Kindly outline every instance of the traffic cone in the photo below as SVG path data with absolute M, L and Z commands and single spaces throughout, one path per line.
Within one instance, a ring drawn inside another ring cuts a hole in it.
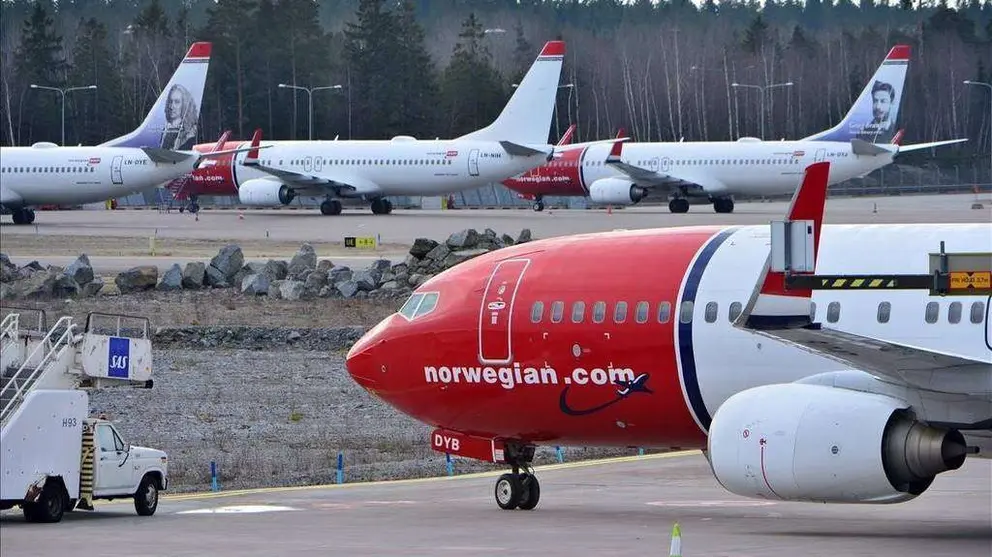
M 670 557 L 682 557 L 681 536 L 681 532 L 679 524 L 676 522 L 673 526 L 670 549 Z
M 244 215 L 243 211 L 239 211 L 239 212 L 238 216 L 239 220 L 244 220 Z

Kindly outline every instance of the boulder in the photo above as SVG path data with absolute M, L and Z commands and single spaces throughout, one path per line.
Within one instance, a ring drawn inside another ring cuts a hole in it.
M 240 246 L 234 244 L 230 244 L 223 247 L 215 257 L 211 259 L 210 266 L 219 270 L 224 277 L 226 282 L 232 281 L 235 276 L 242 268 L 244 264 L 244 257 Z
M 409 251 L 409 255 L 417 259 L 421 259 L 427 255 L 432 250 L 440 244 L 437 241 L 426 238 L 417 238 Z
M 66 268 L 65 274 L 73 279 L 77 285 L 82 286 L 92 281 L 94 277 L 94 272 L 88 257 L 84 254 L 80 254 L 75 261 Z
M 532 234 L 530 229 L 524 228 L 521 232 L 516 241 L 515 244 L 519 244 L 528 242 L 532 241 Z
M 434 262 L 441 261 L 445 258 L 451 253 L 451 249 L 445 244 L 441 244 L 436 247 L 428 253 L 425 259 Z
M 502 243 L 503 241 L 504 246 L 511 246 L 515 244 L 515 243 L 514 239 L 510 236 L 504 233 L 501 237 Z
M 206 272 L 206 264 L 202 262 L 188 262 L 183 270 L 182 283 L 182 288 L 187 289 L 201 289 L 204 284 Z
M 158 270 L 157 266 L 151 265 L 133 267 L 117 275 L 115 279 L 115 283 L 122 294 L 153 289 L 156 285 L 158 280 Z
M 97 295 L 103 288 L 105 284 L 103 278 L 99 276 L 95 276 L 93 280 L 82 286 L 80 294 L 83 297 L 91 297 Z
M 205 285 L 215 288 L 227 288 L 231 286 L 223 272 L 212 265 L 206 267 L 205 276 Z
M 416 268 L 417 266 L 421 264 L 421 259 L 416 257 L 412 255 L 407 255 L 402 263 L 410 269 Z
M 478 256 L 488 253 L 488 250 L 480 248 L 467 250 L 456 251 L 449 254 L 442 263 L 442 267 L 446 269 L 450 268 L 463 262 Z
M 327 277 L 329 283 L 334 284 L 343 281 L 349 280 L 352 278 L 353 274 L 352 270 L 346 266 L 342 266 L 338 267 L 335 267 L 328 272 Z
M 378 286 L 378 278 L 370 270 L 363 270 L 354 273 L 352 280 L 357 284 L 359 289 L 363 291 L 372 291 Z
M 270 280 L 285 280 L 288 275 L 288 264 L 282 260 L 270 260 L 265 264 L 265 268 L 264 272 L 269 276 Z
M 270 279 L 264 272 L 248 275 L 242 280 L 241 287 L 241 293 L 248 295 L 265 295 L 269 293 L 270 287 Z
M 323 259 L 318 261 L 316 269 L 319 272 L 325 275 L 334 267 L 333 261 Z
M 360 291 L 359 286 L 355 280 L 344 280 L 335 284 L 335 287 L 342 296 L 346 298 L 352 298 Z
M 79 295 L 81 288 L 79 284 L 70 276 L 61 272 L 57 277 L 53 286 L 53 297 L 63 298 L 74 297 Z
M 285 280 L 271 280 L 269 284 L 267 293 L 269 298 L 276 299 L 281 299 L 281 287 Z
M 328 279 L 326 274 L 317 270 L 309 273 L 304 282 L 305 291 L 308 296 L 318 296 L 321 288 L 327 285 Z
M 157 290 L 162 291 L 170 291 L 181 290 L 183 285 L 183 272 L 181 268 L 178 264 L 173 264 L 162 276 L 156 287 Z
M 0 282 L 8 282 L 17 280 L 17 267 L 11 262 L 6 254 L 0 253 Z
M 300 300 L 304 294 L 304 283 L 296 280 L 285 280 L 280 286 L 280 294 L 282 299 L 293 301 Z
M 377 271 L 381 275 L 386 272 L 389 271 L 392 266 L 392 262 L 387 259 L 379 259 L 372 262 L 369 266 L 369 270 L 373 270 Z
M 431 277 L 424 274 L 416 273 L 409 277 L 408 281 L 407 281 L 410 286 L 415 288 L 418 287 L 425 282 Z
M 314 249 L 309 243 L 304 243 L 300 248 L 289 264 L 288 268 L 289 276 L 296 280 L 302 280 L 307 272 L 315 270 L 317 259 Z
M 450 235 L 445 244 L 452 249 L 462 249 L 474 247 L 478 243 L 479 235 L 475 229 L 465 229 Z
M 397 281 L 393 280 L 395 281 L 390 281 L 385 283 L 381 286 L 381 290 L 392 291 L 397 290 L 401 288 L 401 284 Z

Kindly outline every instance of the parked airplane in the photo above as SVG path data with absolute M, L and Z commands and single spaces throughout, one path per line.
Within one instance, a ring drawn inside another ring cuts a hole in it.
M 73 205 L 103 201 L 158 187 L 192 170 L 202 157 L 200 153 L 189 151 L 195 141 L 199 114 L 211 51 L 211 42 L 199 42 L 193 44 L 140 126 L 128 134 L 95 146 L 60 147 L 53 143 L 41 142 L 28 147 L 0 147 L 0 205 L 4 211 L 12 213 L 15 224 L 31 224 L 35 218 L 33 207 L 44 204 Z
M 177 198 L 190 197 L 194 211 L 198 195 L 237 195 L 241 204 L 252 206 L 271 206 L 290 204 L 297 196 L 325 198 L 319 207 L 324 215 L 338 215 L 342 209 L 340 198 L 360 198 L 370 201 L 373 214 L 389 214 L 393 208 L 386 195 L 441 195 L 500 181 L 548 161 L 554 149 L 548 138 L 565 50 L 564 41 L 549 41 L 545 46 L 497 119 L 487 127 L 452 140 L 418 140 L 409 136 L 397 136 L 390 140 L 318 141 L 266 141 L 271 148 L 262 160 L 250 155 L 222 158 L 212 165 L 204 165 L 187 179 L 177 180 L 170 186 Z M 203 152 L 216 148 L 212 143 L 195 147 Z
M 607 232 L 544 239 L 494 251 L 442 272 L 419 287 L 399 310 L 372 328 L 348 351 L 346 368 L 358 384 L 399 410 L 434 427 L 430 440 L 435 451 L 509 465 L 513 471 L 498 478 L 494 495 L 501 509 L 533 509 L 541 490 L 530 468 L 536 444 L 703 449 L 720 484 L 736 494 L 799 501 L 878 503 L 910 500 L 924 492 L 939 473 L 960 467 L 967 452 L 987 459 L 992 453 L 992 329 L 989 294 L 946 297 L 892 287 L 892 275 L 914 273 L 929 281 L 931 255 L 944 241 L 949 251 L 976 253 L 988 281 L 991 224 L 826 226 L 821 229 L 830 163 L 811 164 L 793 198 L 788 219 L 807 235 L 790 241 L 818 274 L 798 277 L 858 274 L 859 279 L 827 281 L 856 289 L 788 289 L 770 249 L 769 226 L 702 226 Z
M 762 141 L 757 138 L 742 138 L 734 142 L 630 143 L 624 146 L 622 158 L 607 158 L 611 146 L 604 144 L 592 145 L 583 150 L 565 151 L 546 164 L 521 175 L 503 181 L 504 185 L 533 200 L 535 212 L 544 210 L 544 196 L 587 196 L 595 203 L 618 205 L 635 205 L 654 191 L 670 196 L 669 208 L 672 213 L 686 213 L 691 203 L 712 203 L 717 213 L 731 213 L 734 207 L 733 195 L 770 195 L 791 194 L 798 186 L 806 166 L 819 161 L 831 161 L 831 184 L 864 175 L 891 163 L 897 154 L 967 141 L 963 139 L 900 146 L 893 140 L 910 54 L 910 46 L 898 45 L 892 48 L 841 123 L 826 131 L 795 141 Z

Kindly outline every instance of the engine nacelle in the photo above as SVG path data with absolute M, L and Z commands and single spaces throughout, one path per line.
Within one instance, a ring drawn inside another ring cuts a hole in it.
M 647 190 L 625 179 L 619 178 L 605 178 L 595 181 L 590 188 L 590 198 L 593 202 L 604 204 L 627 205 L 636 204 L 647 196 Z
M 244 205 L 251 206 L 273 206 L 278 204 L 287 205 L 296 197 L 296 193 L 286 185 L 274 180 L 260 178 L 247 181 L 240 186 L 238 192 L 239 202 Z
M 729 491 L 743 496 L 767 499 L 840 503 L 892 503 L 910 500 L 923 493 L 939 473 L 959 468 L 964 462 L 967 450 L 963 435 L 958 431 L 932 427 L 916 420 L 906 403 L 887 396 L 817 385 L 781 384 L 753 388 L 733 395 L 717 410 L 709 429 L 708 456 L 715 478 Z

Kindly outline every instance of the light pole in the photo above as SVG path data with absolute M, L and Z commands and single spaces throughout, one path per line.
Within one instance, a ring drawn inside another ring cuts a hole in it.
M 341 89 L 344 87 L 339 84 L 330 86 L 310 87 L 310 88 L 282 83 L 278 83 L 278 88 L 286 88 L 302 90 L 308 93 L 309 130 L 308 134 L 309 140 L 313 140 L 313 112 L 312 93 L 316 91 L 330 89 Z
M 97 89 L 96 85 L 65 88 L 59 88 L 32 84 L 29 86 L 33 89 L 41 89 L 55 91 L 61 94 L 61 145 L 65 146 L 65 97 L 66 93 L 76 90 L 82 90 Z
M 992 181 L 992 83 L 974 81 L 970 80 L 966 80 L 962 83 L 969 85 L 974 85 L 988 87 L 990 91 L 990 181 Z
M 754 88 L 759 90 L 761 95 L 761 139 L 765 140 L 765 119 L 766 121 L 765 110 L 766 90 L 778 87 L 789 87 L 793 86 L 793 82 L 789 81 L 789 82 L 761 85 L 755 85 L 735 83 L 730 84 L 734 88 Z

